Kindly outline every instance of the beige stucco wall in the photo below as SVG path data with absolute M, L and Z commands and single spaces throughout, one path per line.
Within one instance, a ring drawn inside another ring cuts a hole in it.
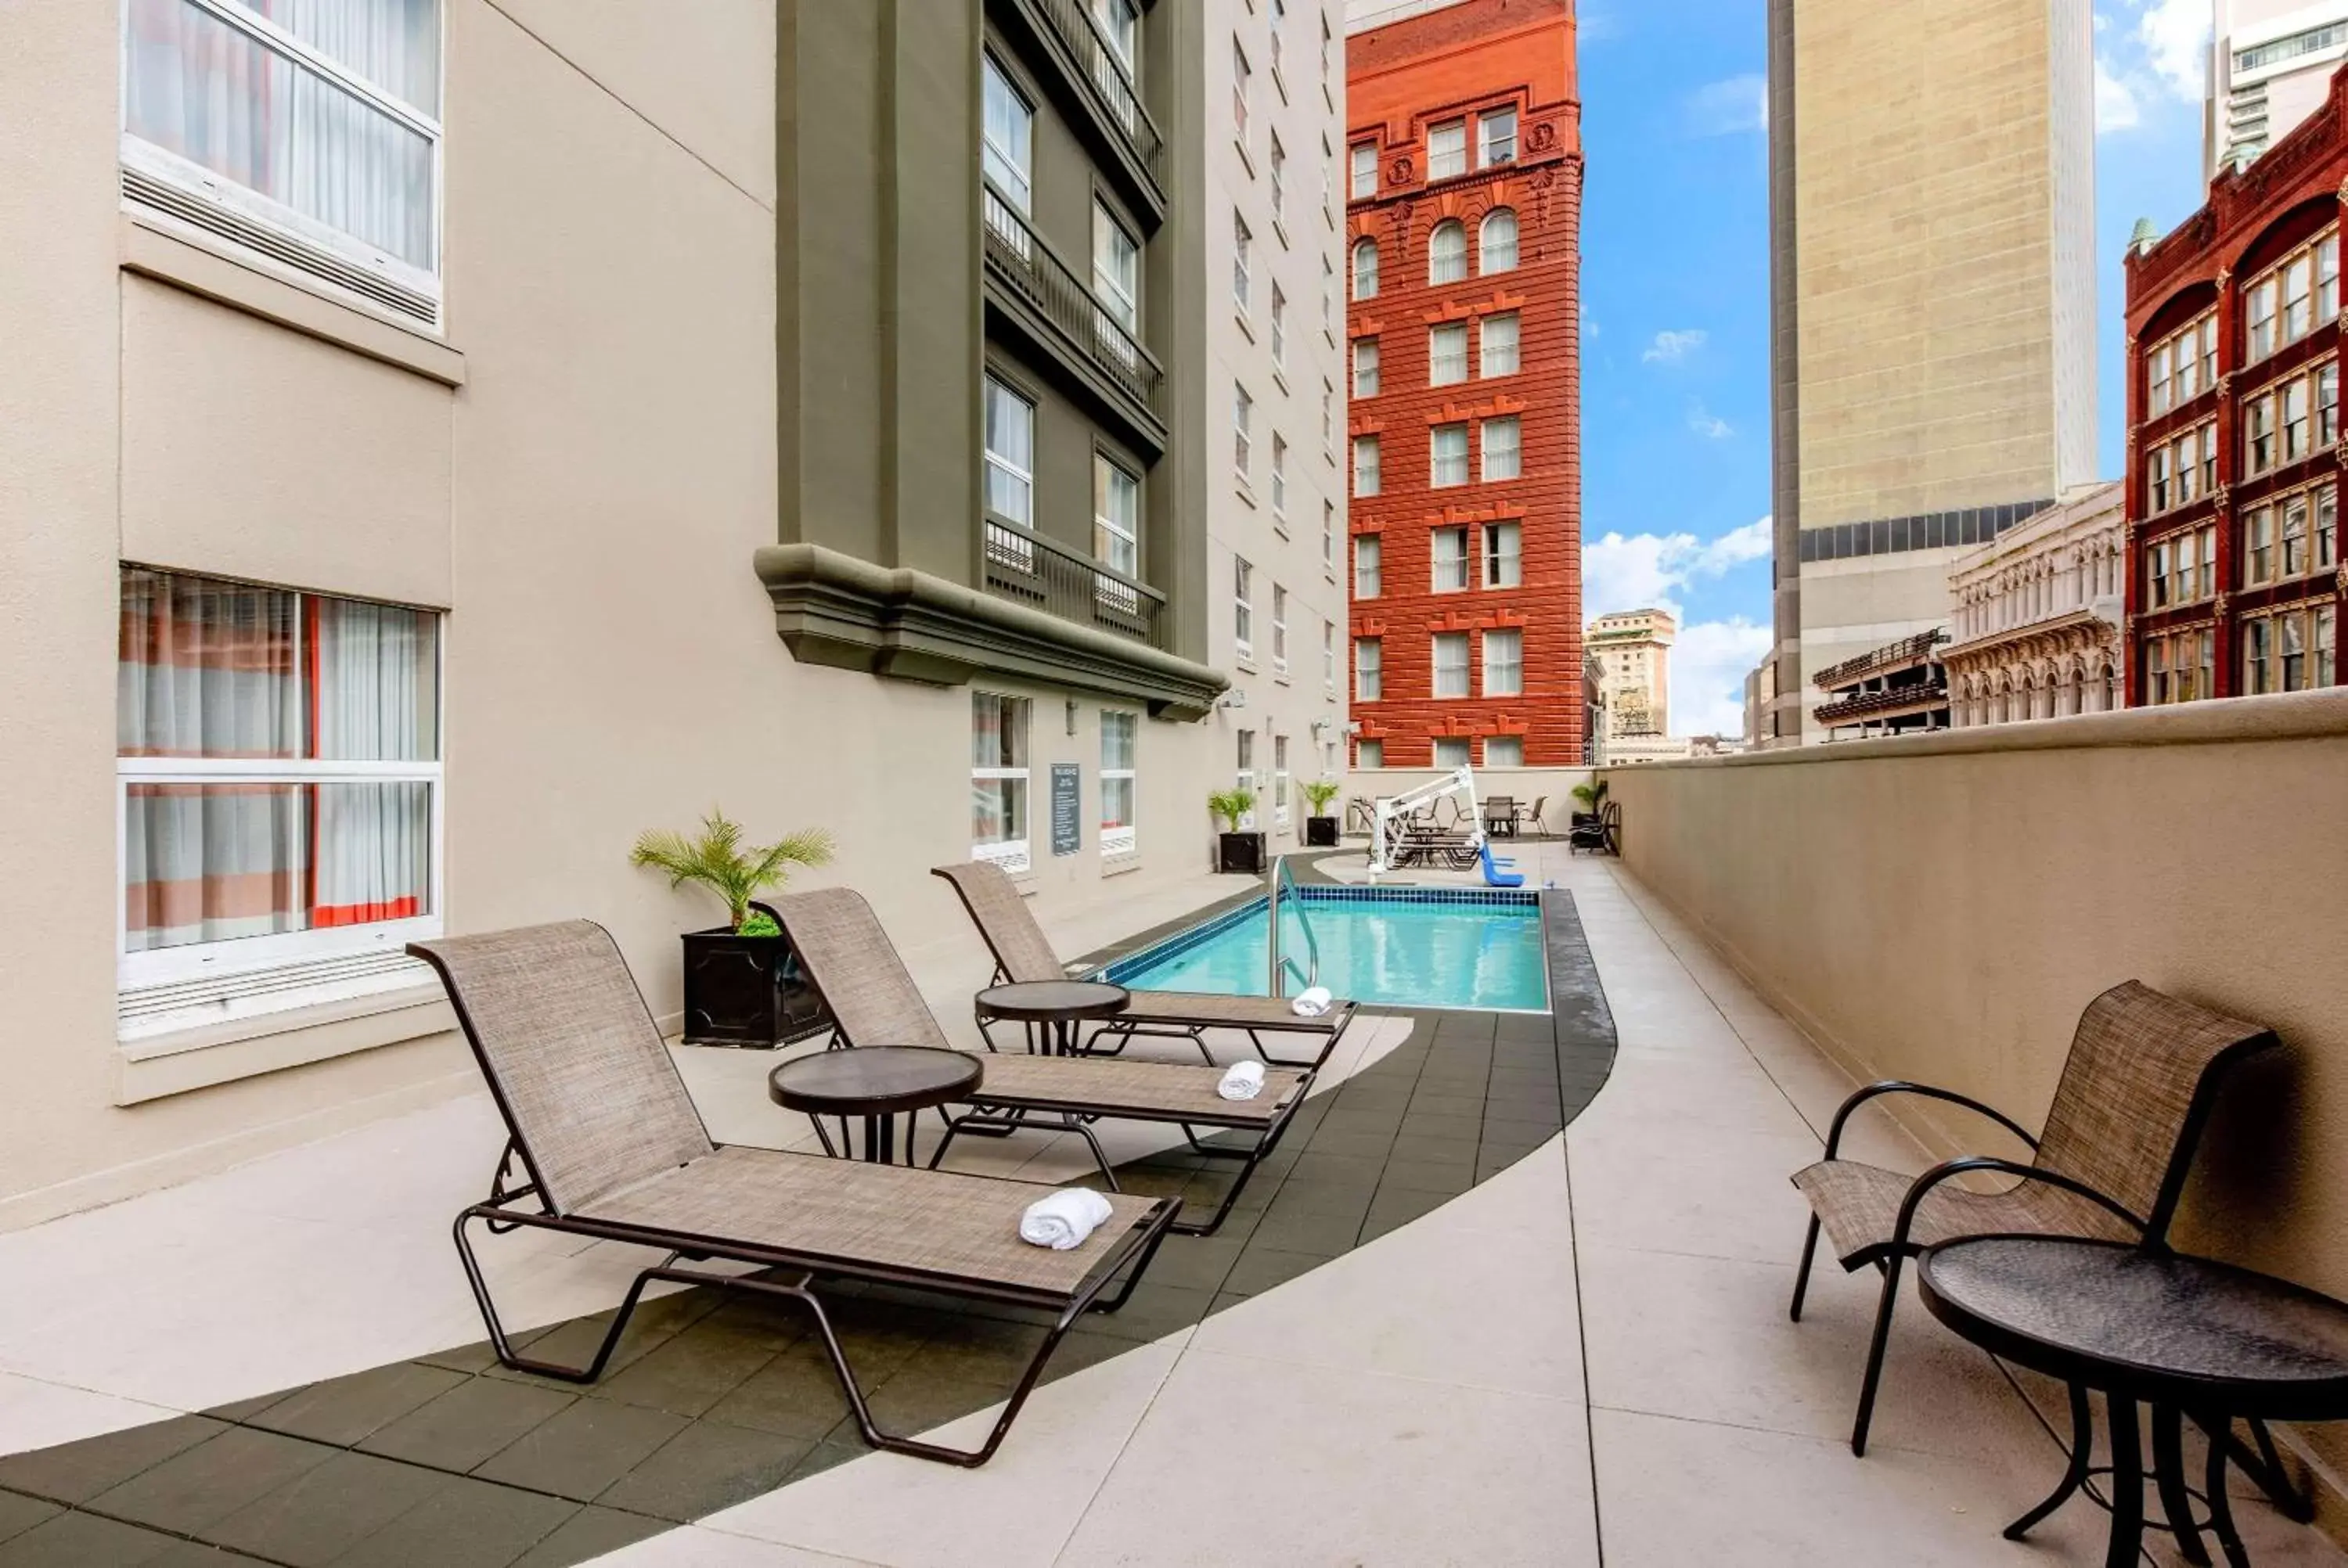
M 1610 772 L 1629 870 L 1710 938 L 1769 997 L 1861 1078 L 1900 1077 L 1951 1086 L 2037 1123 L 2047 1107 L 2078 1012 L 2097 992 L 2129 978 L 2278 1030 L 2287 1050 L 2239 1074 L 2220 1103 L 2186 1200 L 2178 1243 L 2267 1268 L 2333 1294 L 2348 1295 L 2348 971 L 2339 960 L 2348 914 L 2348 821 L 2337 809 L 2348 767 L 2348 690 L 2081 717 L 1848 747 Z M 2003 1152 L 1976 1122 L 1919 1106 L 1906 1110 L 1935 1152 Z
M 0 1229 L 134 1193 L 474 1085 L 469 1057 L 445 1032 L 120 1107 L 116 1079 L 114 717 L 118 559 L 446 607 L 447 921 L 459 931 L 585 914 L 611 925 L 664 1018 L 679 1009 L 675 933 L 711 921 L 710 905 L 626 864 L 633 835 L 724 805 L 758 835 L 829 825 L 840 855 L 820 879 L 864 887 L 912 958 L 971 959 L 977 947 L 951 893 L 924 869 L 969 854 L 970 694 L 797 664 L 778 639 L 751 553 L 778 538 L 773 6 L 739 0 L 649 13 L 641 4 L 450 0 L 448 19 L 446 341 L 462 358 L 418 342 L 411 369 L 381 348 L 398 331 L 265 280 L 223 291 L 303 301 L 304 331 L 160 278 L 127 272 L 116 178 L 118 13 L 71 0 L 14 7 L 0 63 L 0 219 L 15 237 L 0 282 L 0 333 L 10 361 L 0 438 L 0 722 L 11 762 L 0 831 L 0 979 L 10 1002 L 0 1115 Z M 1099 700 L 1038 686 L 999 685 L 1033 699 L 1035 893 L 1048 913 L 1198 876 L 1212 831 L 1201 798 L 1230 765 L 1211 723 L 1141 725 L 1138 858 L 1130 874 L 1106 879 L 1097 844 Z M 1048 856 L 1046 770 L 1056 759 L 1084 766 L 1084 850 Z

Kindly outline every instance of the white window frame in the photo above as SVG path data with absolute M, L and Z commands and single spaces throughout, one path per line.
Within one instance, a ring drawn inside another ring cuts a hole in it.
M 1430 644 L 1430 695 L 1437 701 L 1457 701 L 1470 698 L 1473 692 L 1472 652 L 1468 633 L 1464 631 L 1446 631 L 1432 633 Z M 1447 666 L 1444 655 L 1454 649 L 1457 654 L 1456 671 Z M 1447 673 L 1456 673 L 1458 690 L 1445 691 Z
M 1251 661 L 1253 657 L 1252 567 L 1244 558 L 1234 556 L 1234 649 L 1238 658 Z
M 1523 766 L 1523 741 L 1521 736 L 1496 736 L 1484 737 L 1484 765 L 1488 768 L 1519 768 Z M 1493 748 L 1497 745 L 1513 748 L 1515 754 L 1513 760 L 1494 756 Z
M 982 117 L 982 170 L 984 182 L 995 188 L 997 195 L 1024 217 L 1032 211 L 1034 170 L 1033 164 L 1035 107 L 991 53 L 983 56 Z M 983 107 L 988 83 L 999 84 L 1012 104 L 1023 112 L 1026 132 L 1024 153 L 1004 147 L 988 134 Z M 1002 164 L 1016 171 L 1020 181 L 1016 190 L 1007 190 L 986 170 L 986 155 L 991 153 Z
M 1275 831 L 1284 833 L 1290 829 L 1290 774 L 1287 764 L 1289 735 L 1276 733 L 1272 736 L 1273 819 Z
M 1429 126 L 1426 135 L 1426 179 L 1430 182 L 1457 177 L 1468 171 L 1468 121 L 1463 118 Z
M 1379 395 L 1381 362 L 1380 339 L 1375 335 L 1355 338 L 1352 346 L 1353 397 L 1365 398 Z
M 1235 382 L 1233 401 L 1234 463 L 1235 473 L 1242 484 L 1251 484 L 1252 447 L 1251 422 L 1254 400 L 1243 384 Z
M 1275 521 L 1285 523 L 1287 511 L 1287 482 L 1286 466 L 1288 445 L 1283 436 L 1275 431 L 1272 436 L 1271 455 L 1271 504 Z
M 1523 477 L 1521 422 L 1518 415 L 1496 415 L 1482 421 L 1478 435 L 1478 482 L 1504 482 Z M 1493 434 L 1496 429 L 1504 430 L 1513 437 L 1504 453 L 1508 460 L 1506 471 L 1497 471 L 1494 463 Z
M 1486 213 L 1478 226 L 1477 268 L 1478 275 L 1516 271 L 1521 265 L 1521 220 L 1513 207 L 1496 207 Z M 1492 224 L 1504 216 L 1512 229 L 1507 265 L 1497 267 L 1491 264 L 1489 245 Z
M 1363 435 L 1353 438 L 1353 494 L 1358 497 L 1372 497 L 1380 495 L 1382 487 L 1382 460 L 1379 437 L 1375 435 Z
M 1287 624 L 1287 591 L 1283 585 L 1274 582 L 1272 589 L 1272 659 L 1275 674 L 1285 675 L 1289 671 Z
M 285 234 L 297 242 L 429 300 L 434 331 L 441 327 L 446 238 L 446 156 L 442 118 L 378 88 L 316 47 L 232 0 L 182 0 L 262 46 L 428 141 L 432 151 L 432 266 L 426 269 L 133 134 L 129 126 L 129 92 L 118 91 L 118 157 L 124 169 L 165 184 L 197 201 Z M 444 0 L 435 13 L 439 34 L 437 97 L 445 114 L 448 83 L 448 3 Z M 417 318 L 325 279 L 340 297 L 363 300 L 369 311 L 413 323 Z M 116 30 L 118 75 L 127 79 L 129 7 L 120 7 Z M 273 267 L 289 267 L 308 278 L 320 278 L 312 269 L 270 258 Z M 266 254 L 239 243 L 238 250 L 257 256 Z
M 1383 639 L 1376 637 L 1358 637 L 1354 641 L 1354 700 L 1358 702 L 1378 702 L 1383 700 Z
M 1249 148 L 1251 125 L 1251 69 L 1243 47 L 1235 36 L 1232 42 L 1233 73 L 1233 104 L 1235 139 L 1243 152 Z
M 1457 487 L 1467 485 L 1473 477 L 1469 454 L 1469 428 L 1466 422 L 1432 425 L 1429 439 L 1429 488 Z M 1456 453 L 1447 451 L 1447 443 L 1456 436 L 1457 448 Z M 1457 477 L 1445 477 L 1447 471 L 1457 471 Z M 1456 462 L 1456 470 L 1448 466 Z
M 1518 374 L 1521 369 L 1521 319 L 1519 312 L 1511 311 L 1485 315 L 1478 324 L 1478 377 L 1481 379 Z M 1505 326 L 1505 364 L 1495 368 L 1495 328 Z
M 1123 465 L 1097 449 L 1095 456 L 1095 519 L 1097 530 L 1096 555 L 1103 563 L 1137 579 L 1140 578 L 1139 528 L 1141 525 L 1142 488 L 1139 477 Z M 1131 528 L 1113 516 L 1107 500 L 1120 477 L 1131 487 L 1134 514 Z M 1098 552 L 1099 533 L 1123 543 L 1131 555 L 1131 565 L 1124 565 Z M 1122 593 L 1122 584 L 1101 584 L 1105 592 L 1112 588 Z
M 1235 210 L 1233 214 L 1233 263 L 1232 292 L 1235 307 L 1241 317 L 1248 318 L 1251 313 L 1251 233 L 1242 215 Z
M 1101 856 L 1106 859 L 1133 856 L 1138 850 L 1138 791 L 1137 782 L 1140 715 L 1129 710 L 1102 710 L 1100 713 L 1103 744 L 1099 777 L 1103 785 L 1099 804 L 1103 809 L 1096 816 L 1106 816 L 1107 784 L 1122 780 L 1128 786 L 1133 820 L 1122 827 L 1113 828 L 1103 823 L 1097 824 Z M 1108 765 L 1107 741 L 1113 721 L 1121 721 L 1129 727 L 1128 756 L 1135 765 L 1117 769 Z
M 1093 289 L 1097 300 L 1114 321 L 1137 341 L 1140 335 L 1140 298 L 1141 245 L 1112 210 L 1097 199 L 1094 204 Z M 1131 282 L 1117 274 L 1127 267 L 1130 269 Z
M 1472 753 L 1471 743 L 1468 737 L 1446 735 L 1432 737 L 1432 763 L 1435 767 L 1447 771 L 1468 765 Z
M 1432 387 L 1461 384 L 1469 380 L 1469 349 L 1468 325 L 1463 322 L 1437 323 L 1428 328 L 1428 385 Z
M 1377 298 L 1379 287 L 1380 258 L 1379 248 L 1375 239 L 1365 235 L 1356 241 L 1350 251 L 1350 298 L 1356 302 Z
M 1492 628 L 1483 631 L 1481 638 L 1483 696 L 1519 696 L 1523 694 L 1523 635 L 1520 628 Z M 1495 641 L 1505 647 L 1513 644 L 1516 658 L 1511 661 L 1495 661 Z M 1514 673 L 1511 684 L 1495 684 L 1496 671 L 1504 672 L 1512 666 Z
M 1337 530 L 1335 525 L 1335 509 L 1334 501 L 1324 498 L 1323 503 L 1322 551 L 1324 572 L 1334 574 L 1337 563 Z
M 1335 627 L 1334 622 L 1324 619 L 1323 642 L 1324 694 L 1332 698 L 1335 696 L 1336 678 Z
M 1383 737 L 1359 738 L 1355 743 L 1355 765 L 1358 770 L 1383 770 Z
M 1377 183 L 1378 147 L 1374 141 L 1352 144 L 1349 152 L 1349 197 L 1353 200 L 1363 200 L 1375 196 Z
M 981 766 L 973 763 L 971 767 L 972 783 L 1018 781 L 1027 785 L 1022 796 L 1026 836 L 991 844 L 972 844 L 972 859 L 990 862 L 1014 875 L 1028 871 L 1032 865 L 1031 848 L 1035 806 L 1032 767 Z M 1022 742 L 1026 743 L 1033 733 L 1033 704 L 1030 699 L 1003 692 L 973 692 L 973 697 L 993 697 L 1007 704 L 1015 703 L 1021 718 Z M 1018 750 L 1033 757 L 1025 743 Z
M 1486 111 L 1478 117 L 1478 166 L 1485 169 L 1516 162 L 1519 141 L 1517 111 L 1511 107 Z
M 1522 525 L 1517 520 L 1506 519 L 1485 524 L 1482 528 L 1483 561 L 1482 585 L 1488 589 L 1522 587 Z M 1503 542 L 1513 540 L 1514 549 L 1501 549 Z
M 1275 129 L 1268 133 L 1268 170 L 1271 210 L 1276 230 L 1285 230 L 1285 210 L 1284 207 L 1286 155 L 1284 147 Z
M 1284 372 L 1287 364 L 1286 297 L 1276 281 L 1272 283 L 1271 305 L 1271 356 L 1276 370 Z
M 1472 577 L 1468 555 L 1470 545 L 1468 528 L 1464 526 L 1445 526 L 1431 529 L 1429 542 L 1430 593 L 1465 592 L 1471 585 Z M 1444 547 L 1455 541 L 1457 547 L 1456 554 L 1448 552 Z
M 1354 537 L 1354 596 L 1356 600 L 1375 600 L 1382 596 L 1382 534 L 1367 533 Z
M 1430 231 L 1427 245 L 1427 284 L 1438 286 L 1464 281 L 1470 275 L 1468 239 L 1464 224 L 1456 219 L 1443 219 Z M 1449 249 L 1450 238 L 1457 236 L 1457 252 Z
M 1024 485 L 1028 505 L 1026 517 L 1017 517 L 984 506 L 983 493 L 981 499 L 984 510 L 1023 528 L 1033 528 L 1035 492 L 1035 475 L 985 444 L 984 421 L 982 416 L 982 464 L 1019 480 Z M 1010 384 L 989 373 L 983 376 L 983 396 L 996 391 L 1025 410 L 1029 451 L 1035 449 L 1035 404 Z

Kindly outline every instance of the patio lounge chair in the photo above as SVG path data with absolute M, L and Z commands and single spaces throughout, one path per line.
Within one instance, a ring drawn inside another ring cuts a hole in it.
M 1486 886 L 1494 888 L 1519 888 L 1524 886 L 1525 876 L 1514 869 L 1515 859 L 1494 856 L 1488 841 L 1480 847 L 1479 856 L 1482 873 Z
M 456 1246 L 499 1361 L 516 1369 L 582 1384 L 599 1378 L 649 1282 L 658 1280 L 734 1288 L 798 1302 L 811 1316 L 865 1441 L 877 1449 L 976 1467 L 994 1455 L 1061 1337 L 1086 1311 L 1115 1312 L 1130 1296 L 1179 1211 L 1175 1201 L 1114 1195 L 1111 1216 L 1078 1248 L 1053 1252 L 1018 1240 L 1021 1213 L 1047 1189 L 1025 1183 L 713 1143 L 613 938 L 596 923 L 577 921 L 411 944 L 407 950 L 437 969 L 506 1124 L 527 1184 L 462 1211 L 454 1225 Z M 839 1281 L 878 1283 L 1042 1309 L 1049 1328 L 983 1445 L 967 1450 L 885 1433 L 878 1429 L 818 1291 Z M 558 1365 L 518 1355 L 499 1317 L 467 1233 L 477 1219 L 501 1230 L 528 1227 L 654 1248 L 667 1256 L 637 1275 L 592 1359 L 584 1368 Z M 680 1261 L 746 1263 L 765 1272 L 737 1277 L 680 1266 Z
M 1609 801 L 1603 804 L 1598 812 L 1588 814 L 1575 814 L 1569 829 L 1569 855 L 1586 849 L 1598 853 L 1620 856 L 1621 808 L 1617 803 Z
M 1089 1122 L 1104 1117 L 1179 1125 L 1194 1153 L 1239 1162 L 1239 1171 L 1210 1218 L 1202 1222 L 1173 1221 L 1175 1234 L 1205 1235 L 1220 1228 L 1259 1163 L 1273 1152 L 1315 1076 L 1313 1070 L 1270 1066 L 1256 1099 L 1227 1102 L 1216 1091 L 1223 1074 L 1215 1067 L 1019 1053 L 986 1054 L 981 1083 L 967 1096 L 968 1114 L 945 1117 L 948 1130 L 931 1158 L 932 1169 L 964 1132 L 994 1137 L 1037 1125 L 1073 1132 L 1083 1137 L 1109 1188 L 1117 1190 L 1116 1174 Z M 907 1045 L 953 1049 L 868 903 L 852 889 L 834 888 L 782 897 L 773 901 L 803 970 L 830 1009 L 839 1045 Z M 1200 1129 L 1237 1132 L 1248 1140 L 1241 1148 L 1202 1143 Z
M 1223 1028 L 1244 1031 L 1257 1053 L 1267 1064 L 1319 1069 L 1357 1012 L 1358 1003 L 1340 1000 L 1317 1018 L 1298 1016 L 1285 999 L 1140 990 L 1130 992 L 1127 1009 L 1092 1033 L 1086 1049 L 1101 1055 L 1117 1055 L 1138 1036 L 1189 1040 L 1210 1064 L 1214 1061 L 1203 1037 L 1207 1028 Z M 973 861 L 934 867 L 932 873 L 953 886 L 995 960 L 997 978 L 1005 982 L 1058 980 L 1068 974 L 1023 897 L 999 866 Z M 1320 1043 L 1311 1062 L 1273 1059 L 1265 1048 L 1262 1033 L 1297 1035 Z M 981 1015 L 978 1026 L 993 1049 L 987 1019 Z M 1116 1040 L 1114 1047 L 1099 1046 L 1104 1038 Z
M 2041 1134 L 2034 1138 L 2008 1116 L 1955 1091 L 1903 1081 L 1880 1081 L 1857 1091 L 1837 1110 L 1821 1160 L 1791 1178 L 1813 1207 L 1789 1311 L 1797 1322 L 1821 1230 L 1847 1272 L 1875 1265 L 1884 1277 L 1851 1442 L 1854 1454 L 1864 1453 L 1903 1260 L 1945 1239 L 1984 1234 L 2054 1234 L 2160 1244 L 2171 1222 L 2204 1124 L 2224 1074 L 2246 1056 L 2278 1043 L 2271 1030 L 2215 1013 L 2129 980 L 2096 997 L 2083 1012 Z M 1914 1177 L 1838 1157 L 1838 1144 L 1850 1113 L 1870 1100 L 1899 1092 L 1960 1104 L 2000 1124 L 2034 1150 L 2030 1163 L 1987 1156 L 1952 1158 Z M 2020 1180 L 2000 1192 L 1945 1184 L 1972 1172 L 1996 1172 Z

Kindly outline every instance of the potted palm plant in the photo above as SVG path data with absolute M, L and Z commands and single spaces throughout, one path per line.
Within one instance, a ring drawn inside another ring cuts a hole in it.
M 1572 814 L 1572 825 L 1581 825 L 1595 822 L 1602 814 L 1608 793 L 1608 786 L 1604 778 L 1594 778 L 1590 782 L 1573 786 L 1570 793 L 1581 808 Z
M 820 866 L 830 860 L 834 845 L 828 830 L 801 830 L 767 846 L 747 845 L 742 825 L 714 808 L 693 835 L 658 829 L 642 834 L 631 852 L 631 863 L 669 876 L 672 889 L 694 883 L 716 894 L 727 906 L 727 925 L 683 934 L 685 1043 L 769 1048 L 813 1034 L 830 1022 L 819 999 L 803 979 L 774 911 L 757 902 L 759 895 L 782 887 L 792 866 Z
M 1241 831 L 1241 824 L 1256 804 L 1255 792 L 1241 785 L 1210 794 L 1208 802 L 1211 813 L 1224 825 L 1219 839 L 1216 869 L 1221 873 L 1262 874 L 1265 863 L 1264 835 L 1260 831 Z
M 1339 843 L 1339 823 L 1336 817 L 1327 815 L 1328 807 L 1341 792 L 1342 786 L 1336 780 L 1325 778 L 1303 783 L 1300 787 L 1310 807 L 1310 814 L 1306 819 L 1304 842 L 1309 846 L 1335 847 Z

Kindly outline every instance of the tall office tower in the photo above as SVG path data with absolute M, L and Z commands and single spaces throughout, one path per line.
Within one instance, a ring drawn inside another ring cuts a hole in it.
M 1357 4 L 1348 14 L 1347 241 L 1353 645 L 1358 767 L 1572 766 L 1581 763 L 1586 717 L 1581 607 L 1578 299 L 1581 165 L 1571 8 L 1567 0 L 1420 0 Z
M 2034 0 L 1978 0 L 1921 7 L 1861 0 L 1771 0 L 1769 49 L 1776 645 L 1760 743 L 1779 746 L 1821 738 L 1811 674 L 1947 623 L 1951 561 L 2093 477 L 2096 429 L 2092 34 L 2088 6 Z
M 2332 77 L 2348 53 L 2348 0 L 2213 0 L 2213 34 L 2205 122 L 2205 179 L 2214 179 L 2220 169 L 2247 165 L 2323 104 Z

